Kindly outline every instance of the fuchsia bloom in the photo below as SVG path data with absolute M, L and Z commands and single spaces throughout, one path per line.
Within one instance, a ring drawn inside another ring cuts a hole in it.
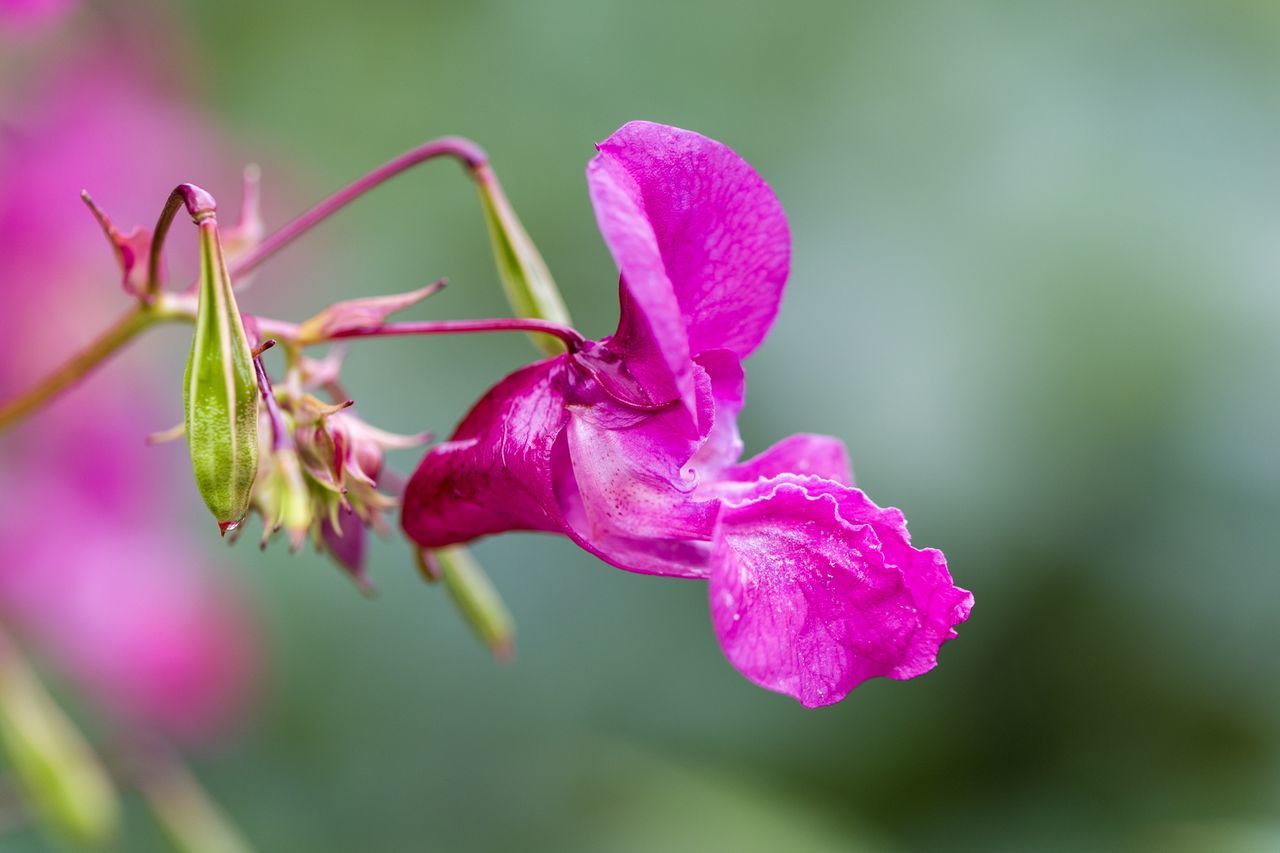
M 405 490 L 403 526 L 410 537 L 425 547 L 440 547 L 511 529 L 562 533 L 608 563 L 635 572 L 708 579 L 714 627 L 726 656 L 748 679 L 813 707 L 837 702 L 867 677 L 912 678 L 935 667 L 939 647 L 968 616 L 973 596 L 953 584 L 941 552 L 912 547 L 901 513 L 878 507 L 855 487 L 842 442 L 825 436 L 796 435 L 743 463 L 736 419 L 745 398 L 741 362 L 761 343 L 774 321 L 789 268 L 790 238 L 784 212 L 766 182 L 730 148 L 693 132 L 633 121 L 600 145 L 586 172 L 598 223 L 621 272 L 621 318 L 615 335 L 519 370 L 488 391 L 461 423 L 450 441 L 430 449 Z
M 0 0 L 0 28 L 7 26 L 23 26 L 42 25 L 52 21 L 69 11 L 75 0 Z

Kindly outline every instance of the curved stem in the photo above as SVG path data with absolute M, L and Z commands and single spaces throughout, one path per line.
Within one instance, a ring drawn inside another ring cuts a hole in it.
M 0 406 L 0 431 L 3 431 L 80 379 L 150 325 L 166 318 L 138 303 L 91 343 L 30 389 Z
M 585 342 L 585 338 L 574 329 L 549 321 L 533 318 L 499 318 L 495 319 L 434 321 L 392 323 L 344 328 L 319 339 L 298 341 L 302 346 L 349 338 L 473 333 L 482 332 L 515 331 L 544 333 L 555 337 L 564 342 L 570 352 L 578 351 Z
M 177 186 L 167 198 L 154 230 L 149 253 L 147 283 L 142 299 L 97 338 L 26 392 L 0 406 L 0 431 L 3 431 L 84 376 L 152 323 L 164 319 L 177 319 L 185 316 L 167 308 L 157 308 L 155 303 L 163 301 L 163 294 L 159 293 L 160 282 L 159 269 L 164 240 L 179 208 L 184 206 L 194 221 L 199 224 L 214 217 L 217 203 L 208 192 L 193 184 L 185 183 Z
M 152 235 L 143 302 L 136 305 L 96 339 L 29 390 L 0 405 L 0 432 L 4 431 L 77 381 L 144 329 L 158 321 L 193 319 L 195 306 L 186 306 L 183 296 L 160 292 L 160 260 L 165 237 L 179 208 L 185 206 L 195 222 L 212 215 L 217 203 L 207 192 L 192 184 L 181 184 L 169 195 Z M 489 180 L 484 170 L 489 158 L 477 144 L 462 137 L 444 137 L 426 143 L 394 159 L 332 195 L 268 237 L 229 268 L 233 277 L 247 274 L 316 225 L 368 191 L 420 163 L 445 155 L 459 160 L 478 183 Z M 512 325 L 520 321 L 461 321 L 453 328 L 407 330 L 408 324 L 347 330 L 341 337 L 442 333 L 518 329 L 543 332 L 560 338 L 574 348 L 584 339 L 571 329 L 542 321 L 527 321 L 527 326 Z M 293 346 L 324 342 L 299 340 L 297 324 L 260 318 L 259 331 Z M 489 322 L 509 325 L 482 325 Z
M 160 261 L 164 242 L 173 219 L 180 206 L 185 206 L 193 221 L 198 223 L 204 219 L 213 216 L 216 209 L 216 202 L 210 194 L 201 188 L 188 182 L 177 186 L 168 197 L 154 229 L 149 254 L 146 294 L 153 297 L 158 292 L 161 285 L 160 276 Z
M 473 175 L 488 163 L 487 154 L 475 143 L 462 137 L 451 136 L 430 141 L 397 157 L 328 197 L 306 212 L 272 234 L 232 265 L 230 271 L 233 277 L 244 275 L 253 270 L 303 234 L 357 198 L 399 174 L 425 161 L 443 156 L 453 157 L 461 162 Z

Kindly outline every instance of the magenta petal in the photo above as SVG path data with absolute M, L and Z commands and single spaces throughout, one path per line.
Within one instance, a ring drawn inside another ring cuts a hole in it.
M 920 621 L 920 627 L 899 664 L 888 677 L 905 681 L 930 670 L 937 664 L 937 651 L 941 644 L 957 636 L 955 626 L 967 620 L 973 603 L 973 594 L 954 585 L 942 552 L 933 548 L 918 549 L 912 546 L 904 517 L 896 508 L 880 508 L 860 490 L 825 486 L 839 502 L 840 515 L 848 524 L 872 524 L 883 543 L 886 559 L 900 568 Z M 815 487 L 811 484 L 807 487 L 812 492 Z
M 603 342 L 601 349 L 617 362 L 619 372 L 644 391 L 644 402 L 657 405 L 681 399 L 687 409 L 692 409 L 693 377 L 687 338 L 677 301 L 669 283 L 658 269 L 651 276 L 640 278 L 633 286 L 624 279 L 619 282 L 620 317 L 617 332 Z
M 686 465 L 685 477 L 697 480 L 700 485 L 713 481 L 720 476 L 722 471 L 740 458 L 743 447 L 737 425 L 737 417 L 742 408 L 745 395 L 745 379 L 743 369 L 737 356 L 726 350 L 713 350 L 700 354 L 695 361 L 705 372 L 710 381 L 711 398 L 710 421 L 702 425 L 706 440 Z
M 812 434 L 796 434 L 780 441 L 752 459 L 725 468 L 720 475 L 724 480 L 747 482 L 778 477 L 785 474 L 820 477 L 845 486 L 854 485 L 852 468 L 843 442 L 834 437 Z
M 629 371 L 655 400 L 679 399 L 692 409 L 693 384 L 688 335 L 678 299 L 664 269 L 661 251 L 647 220 L 640 188 L 619 163 L 597 156 L 588 166 L 588 183 L 599 226 L 621 272 L 620 320 L 617 332 L 607 344 L 624 359 Z
M 564 482 L 565 488 L 557 492 L 567 525 L 564 532 L 581 548 L 614 567 L 635 573 L 706 580 L 709 573 L 710 546 L 708 541 L 641 538 L 612 533 L 592 533 L 583 512 L 581 500 L 576 491 L 576 485 L 571 479 Z
M 796 482 L 781 482 L 762 496 L 744 504 L 726 504 L 718 523 L 711 554 L 710 601 L 714 626 L 726 656 L 747 678 L 766 688 L 792 696 L 809 708 L 837 702 L 859 683 L 871 677 L 911 678 L 933 668 L 940 644 L 954 635 L 954 626 L 966 618 L 973 598 L 952 584 L 940 552 L 912 549 L 897 510 L 879 510 L 859 491 L 815 480 L 815 492 Z
M 534 530 L 562 532 L 564 526 L 553 495 L 551 453 L 567 419 L 563 389 L 565 362 L 564 356 L 533 364 L 505 378 L 476 404 L 449 440 L 430 449 L 406 485 L 401 524 L 411 539 L 425 547 L 439 547 L 509 530 Z
M 594 393 L 589 403 L 570 405 L 566 433 L 568 454 L 585 521 L 584 535 L 588 538 L 613 535 L 636 538 L 669 539 L 709 539 L 716 509 L 713 502 L 693 500 L 695 481 L 686 478 L 681 469 L 702 443 L 702 436 L 692 431 L 686 411 L 677 405 L 655 413 L 637 412 Z M 705 371 L 698 371 L 698 400 L 702 413 L 699 420 L 710 420 L 710 381 Z
M 643 315 L 678 378 L 681 359 L 713 349 L 727 349 L 744 359 L 762 342 L 774 320 L 789 269 L 790 237 L 785 215 L 774 193 L 753 168 L 727 146 L 691 131 L 647 122 L 629 122 L 597 146 L 599 153 L 588 166 L 588 179 L 600 229 L 615 258 L 634 306 L 625 305 L 621 330 L 638 321 L 626 316 L 630 307 Z M 672 296 L 679 308 L 679 316 L 672 315 Z

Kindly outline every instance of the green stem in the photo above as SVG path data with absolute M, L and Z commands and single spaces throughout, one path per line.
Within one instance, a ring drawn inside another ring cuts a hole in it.
M 83 847 L 100 846 L 114 834 L 119 820 L 119 808 L 114 787 L 86 739 L 52 699 L 7 634 L 0 627 L 0 745 L 25 797 L 36 815 L 55 836 Z
M 174 850 L 180 853 L 248 853 L 253 849 L 251 844 L 204 788 L 177 753 L 161 742 L 153 740 L 136 742 L 126 758 L 130 780 L 135 784 L 170 841 Z
M 0 432 L 4 431 L 81 379 L 150 325 L 168 317 L 140 303 L 133 307 L 97 338 L 28 390 L 0 405 Z

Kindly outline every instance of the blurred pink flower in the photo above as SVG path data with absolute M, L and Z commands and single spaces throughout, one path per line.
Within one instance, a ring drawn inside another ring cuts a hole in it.
M 177 386 L 169 405 L 155 404 L 149 389 L 166 387 L 143 378 L 153 367 L 132 352 L 128 371 L 111 365 L 0 440 L 0 550 L 0 617 L 10 622 L 108 709 L 130 721 L 187 737 L 211 734 L 242 703 L 253 677 L 255 621 L 228 568 L 208 565 L 200 550 L 180 537 L 189 484 L 181 455 L 145 446 L 144 437 L 178 415 Z M 8 118 L 8 135 L 0 139 L 0 309 L 5 335 L 4 357 L 0 359 L 0 399 L 15 393 L 104 327 L 127 306 L 110 248 L 78 197 L 87 187 L 122 227 L 152 222 L 170 188 L 188 174 L 227 176 L 235 173 L 209 141 L 212 133 L 199 116 L 167 99 L 123 60 L 90 57 L 21 92 L 27 107 Z
M 36 471 L 35 484 L 23 491 L 21 505 L 2 522 L 6 534 L 20 537 L 0 573 L 0 606 L 44 652 L 116 714 L 179 736 L 193 739 L 213 732 L 235 712 L 252 668 L 254 628 L 244 598 L 224 579 L 208 571 L 187 543 L 153 525 L 127 524 L 102 509 L 101 501 L 88 494 L 94 481 L 60 472 L 41 481 Z M 138 436 L 127 424 L 106 439 L 117 446 L 99 448 L 129 456 Z
M 50 23 L 69 11 L 75 4 L 75 0 L 0 0 L 0 26 L 26 27 Z

